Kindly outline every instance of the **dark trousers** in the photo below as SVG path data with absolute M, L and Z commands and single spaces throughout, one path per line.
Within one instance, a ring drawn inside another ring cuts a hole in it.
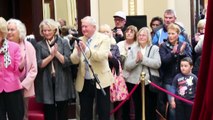
M 133 103 L 135 109 L 134 110 L 135 116 L 135 120 L 141 120 L 142 116 L 142 100 L 141 95 L 142 97 L 141 92 L 141 86 L 139 83 L 139 85 L 135 91 L 132 95 Z M 130 120 L 130 99 L 126 101 L 123 106 L 122 109 L 123 113 L 122 111 L 122 120 Z M 126 84 L 129 92 L 134 88 L 135 84 L 127 83 Z
M 18 90 L 16 91 L 7 93 L 5 92 L 0 93 L 0 120 L 7 120 L 6 117 L 7 114 L 9 120 L 23 120 L 24 114 L 24 106 L 22 90 Z
M 68 113 L 68 101 L 58 101 L 60 102 L 56 102 L 55 104 L 44 104 L 44 108 L 45 120 L 66 120 L 68 119 L 67 115 Z
M 168 102 L 167 98 L 167 94 L 161 91 L 159 91 L 158 95 L 157 108 L 158 112 L 165 118 L 167 118 L 168 114 L 167 113 L 167 100 Z M 160 116 L 158 116 L 158 119 L 160 119 Z
M 106 93 L 106 95 L 105 97 L 100 89 L 96 89 L 95 82 L 91 80 L 85 80 L 84 86 L 82 91 L 79 93 L 80 103 L 80 108 L 81 106 L 80 113 L 80 120 L 92 120 L 93 118 L 93 107 L 94 99 L 96 99 L 97 113 L 99 118 L 97 119 L 100 120 L 110 120 L 110 102 L 109 91 L 109 87 L 105 88 L 104 89 Z
M 122 120 L 122 117 L 121 119 L 122 116 L 121 117 L 122 114 L 122 107 L 120 107 L 120 109 L 115 112 L 114 113 L 114 120 Z M 121 102 L 122 101 L 117 101 L 113 103 L 113 109 L 115 109 Z
M 158 94 L 154 92 L 150 91 L 149 86 L 150 85 L 146 85 L 145 88 L 145 116 L 146 120 L 156 120 L 157 118 L 156 111 L 155 111 L 157 107 L 157 102 Z
M 192 105 L 186 103 L 179 100 L 176 100 L 176 120 L 190 120 L 190 118 L 192 110 Z

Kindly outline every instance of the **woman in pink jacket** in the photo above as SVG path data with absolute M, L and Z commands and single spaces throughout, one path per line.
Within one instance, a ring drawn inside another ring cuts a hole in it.
M 24 120 L 28 120 L 28 114 L 27 116 L 28 108 L 28 98 L 35 95 L 34 88 L 34 81 L 37 74 L 37 65 L 36 56 L 36 52 L 32 44 L 26 40 L 25 41 L 26 35 L 26 28 L 24 24 L 19 20 L 15 19 L 11 19 L 7 21 L 7 26 L 8 30 L 7 39 L 16 43 L 18 43 L 21 51 L 21 63 L 20 67 L 24 68 L 23 69 L 23 71 L 21 73 L 20 78 L 21 84 L 23 88 L 24 98 L 25 111 Z
M 9 120 L 23 120 L 24 114 L 24 106 L 23 101 L 22 88 L 19 76 L 20 76 L 20 71 L 22 71 L 22 69 L 20 66 L 21 57 L 19 45 L 13 42 L 8 41 L 6 38 L 8 32 L 7 29 L 7 24 L 4 18 L 0 17 L 0 120 L 7 120 L 6 115 L 7 115 Z

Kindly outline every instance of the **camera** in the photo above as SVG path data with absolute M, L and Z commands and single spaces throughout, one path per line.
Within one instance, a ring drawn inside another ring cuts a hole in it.
M 112 29 L 112 32 L 115 33 L 117 32 L 117 29 Z

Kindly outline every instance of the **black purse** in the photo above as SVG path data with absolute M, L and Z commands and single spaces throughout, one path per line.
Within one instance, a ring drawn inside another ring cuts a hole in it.
M 148 66 L 149 77 L 150 75 L 150 81 L 157 85 L 161 87 L 162 86 L 162 82 L 160 78 L 160 77 L 153 75 L 151 75 L 150 69 Z M 157 93 L 159 92 L 159 90 L 153 86 L 151 85 L 149 85 L 150 92 L 151 91 Z M 150 52 L 151 50 L 153 45 L 152 45 L 149 50 L 147 58 L 148 56 L 149 58 Z

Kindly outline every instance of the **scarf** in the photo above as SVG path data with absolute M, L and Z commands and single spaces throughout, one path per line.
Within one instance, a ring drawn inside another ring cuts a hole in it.
M 8 49 L 9 48 L 8 43 L 7 39 L 6 41 L 5 39 L 2 46 L 0 49 L 0 54 L 4 54 L 4 65 L 6 68 L 11 64 L 11 60 Z
M 51 53 L 51 46 L 54 46 L 49 44 L 53 44 L 51 43 L 54 42 L 54 37 L 53 40 L 50 41 L 46 40 L 47 45 L 50 53 Z M 51 62 L 51 66 L 52 70 L 51 68 L 51 73 L 54 77 L 55 75 L 55 70 L 53 62 L 53 59 Z M 56 37 L 56 39 L 57 39 L 57 38 Z

